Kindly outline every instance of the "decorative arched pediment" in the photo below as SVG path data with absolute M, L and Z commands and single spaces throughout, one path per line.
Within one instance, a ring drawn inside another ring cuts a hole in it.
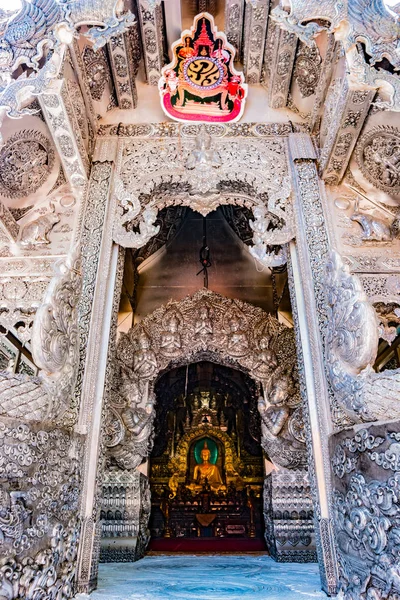
M 287 244 L 294 236 L 294 226 L 290 198 L 291 192 L 286 143 L 285 138 L 249 136 L 239 141 L 225 137 L 225 132 L 211 127 L 200 129 L 196 126 L 191 126 L 182 137 L 159 140 L 147 136 L 123 141 L 118 172 L 114 185 L 116 212 L 113 235 L 114 241 L 124 247 L 139 248 L 146 244 L 160 230 L 155 224 L 159 210 L 172 205 L 187 206 L 205 216 L 220 206 L 230 204 L 246 207 L 253 211 L 254 220 L 249 223 L 254 232 L 251 252 L 256 259 L 266 266 L 277 266 L 286 262 L 286 253 L 269 252 L 267 246 Z
M 124 369 L 129 369 L 138 381 L 147 380 L 153 382 L 158 373 L 167 369 L 173 364 L 191 362 L 194 357 L 202 352 L 214 353 L 222 364 L 232 365 L 236 363 L 238 367 L 246 371 L 257 381 L 264 383 L 269 375 L 269 364 L 272 346 L 279 362 L 294 366 L 295 359 L 294 333 L 271 315 L 259 308 L 236 299 L 231 300 L 205 288 L 179 301 L 172 301 L 153 312 L 120 338 L 117 349 L 118 360 Z

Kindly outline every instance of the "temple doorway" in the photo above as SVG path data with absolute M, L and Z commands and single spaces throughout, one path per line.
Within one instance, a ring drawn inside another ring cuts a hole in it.
M 246 245 L 251 239 L 248 209 L 224 205 L 205 219 L 187 208 L 177 207 L 162 209 L 159 234 L 142 250 L 126 252 L 115 359 L 110 365 L 107 402 L 104 418 L 104 452 L 105 466 L 102 492 L 100 562 L 133 562 L 143 557 L 148 550 L 199 552 L 265 550 L 278 561 L 308 562 L 316 559 L 312 506 L 296 347 L 288 288 L 288 275 L 284 269 L 257 270 Z M 212 272 L 209 281 L 196 262 L 204 245 L 205 229 L 212 249 Z
M 156 414 L 154 444 L 149 463 L 149 473 L 152 504 L 149 526 L 151 538 L 149 548 L 156 551 L 185 551 L 190 552 L 266 550 L 263 517 L 263 486 L 265 471 L 260 441 L 261 425 L 257 405 L 259 387 L 245 372 L 208 361 L 200 361 L 172 369 L 161 375 L 154 386 L 158 409 Z

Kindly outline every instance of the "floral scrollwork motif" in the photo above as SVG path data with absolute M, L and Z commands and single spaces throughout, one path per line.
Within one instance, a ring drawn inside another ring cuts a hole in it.
M 83 52 L 83 61 L 87 75 L 91 97 L 95 100 L 100 101 L 110 78 L 111 77 L 106 55 L 104 49 L 101 49 L 96 52 L 91 47 L 86 46 Z
M 0 424 L 0 476 L 2 483 L 0 494 L 0 597 L 9 600 L 47 598 L 72 598 L 80 526 L 78 516 L 80 479 L 81 475 L 82 445 L 81 440 L 66 430 L 25 425 L 18 420 L 9 420 Z
M 30 194 L 36 192 L 46 180 L 50 174 L 55 160 L 55 155 L 53 147 L 49 139 L 38 131 L 30 130 L 23 130 L 11 136 L 2 148 L 0 152 L 0 190 L 1 194 L 7 197 L 14 198 Z

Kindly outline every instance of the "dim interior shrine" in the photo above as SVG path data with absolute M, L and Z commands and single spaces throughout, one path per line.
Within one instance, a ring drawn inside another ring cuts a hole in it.
M 389 0 L 0 0 L 0 600 L 285 599 L 337 597 L 346 600 L 400 600 L 400 15 L 400 4 Z

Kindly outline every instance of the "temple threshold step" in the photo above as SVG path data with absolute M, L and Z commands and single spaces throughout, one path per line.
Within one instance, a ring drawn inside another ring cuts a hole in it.
M 224 538 L 210 538 L 156 538 L 151 540 L 148 547 L 148 551 L 173 552 L 228 552 L 232 553 L 237 552 L 253 552 L 266 551 L 266 545 L 263 539 Z

